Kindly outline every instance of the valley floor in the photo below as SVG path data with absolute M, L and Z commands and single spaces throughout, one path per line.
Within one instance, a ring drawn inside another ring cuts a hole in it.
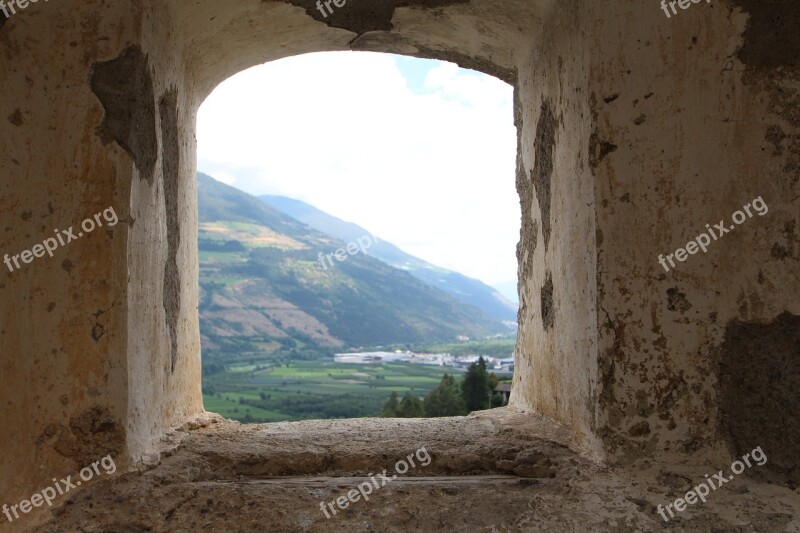
M 647 460 L 619 469 L 608 469 L 569 447 L 565 430 L 550 422 L 503 407 L 465 417 L 430 419 L 363 419 L 244 425 L 208 415 L 186 428 L 172 433 L 157 465 L 98 481 L 73 496 L 55 512 L 52 520 L 35 530 L 43 532 L 112 532 L 391 531 L 800 531 L 800 491 L 759 482 L 742 475 L 665 524 L 655 508 L 677 499 L 706 476 L 726 466 L 720 457 L 685 457 L 660 463 Z M 393 477 L 400 460 L 415 462 L 406 473 Z M 347 509 L 323 512 L 321 507 L 338 499 Z M 371 485 L 368 502 L 351 491 Z

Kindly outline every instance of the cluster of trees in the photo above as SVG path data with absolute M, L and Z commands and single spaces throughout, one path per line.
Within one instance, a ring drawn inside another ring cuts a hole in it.
M 480 357 L 478 362 L 470 365 L 461 383 L 457 382 L 453 376 L 445 374 L 436 389 L 429 392 L 423 400 L 409 392 L 401 400 L 396 392 L 392 392 L 390 397 L 383 407 L 382 416 L 394 418 L 409 418 L 463 416 L 471 412 L 502 406 L 504 397 L 492 394 L 499 380 L 495 374 L 487 372 L 485 360 Z

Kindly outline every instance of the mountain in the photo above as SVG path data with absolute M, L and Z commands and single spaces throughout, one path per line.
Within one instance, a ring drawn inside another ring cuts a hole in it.
M 506 331 L 502 324 L 477 308 L 464 304 L 449 295 L 382 261 L 359 252 L 323 266 L 317 258 L 346 246 L 345 242 L 312 228 L 256 198 L 200 173 L 198 179 L 200 273 L 201 300 L 199 305 L 204 362 L 228 362 L 266 353 L 276 354 L 290 358 L 311 358 L 349 347 L 455 340 L 459 336 L 480 337 Z
M 406 271 L 416 278 L 447 293 L 463 303 L 482 310 L 497 320 L 505 320 L 516 321 L 518 307 L 495 289 L 478 280 L 438 267 L 404 252 L 393 244 L 380 241 L 369 249 L 369 254 L 399 269 Z M 320 210 L 313 206 L 298 200 L 281 196 L 272 196 L 266 195 L 258 197 L 264 202 L 317 230 L 347 242 L 354 242 L 361 237 L 372 235 L 367 230 L 355 224 L 341 220 Z

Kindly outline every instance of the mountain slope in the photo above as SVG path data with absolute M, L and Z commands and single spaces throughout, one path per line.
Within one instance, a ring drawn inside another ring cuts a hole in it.
M 503 325 L 476 308 L 464 304 L 408 274 L 372 257 L 358 253 L 324 268 L 318 261 L 319 253 L 330 253 L 346 244 L 316 230 L 251 196 L 219 182 L 204 174 L 198 174 L 200 274 L 201 297 L 200 314 L 204 355 L 235 356 L 268 352 L 298 357 L 311 356 L 348 346 L 419 342 L 449 339 L 462 335 L 478 337 L 503 331 Z
M 498 320 L 516 320 L 517 306 L 503 296 L 500 292 L 478 280 L 438 267 L 404 252 L 395 245 L 385 242 L 379 242 L 369 249 L 369 254 L 395 267 L 406 271 L 421 281 L 438 288 L 464 303 L 478 308 Z M 347 242 L 355 242 L 358 238 L 371 234 L 367 230 L 355 224 L 347 222 L 326 213 L 309 204 L 287 197 L 266 195 L 258 197 L 269 205 L 318 230 Z

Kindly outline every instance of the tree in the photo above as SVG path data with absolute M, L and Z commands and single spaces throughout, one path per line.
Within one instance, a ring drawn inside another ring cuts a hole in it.
M 478 411 L 490 408 L 490 383 L 489 376 L 486 370 L 486 364 L 484 358 L 480 357 L 478 362 L 470 365 L 461 387 L 465 405 L 469 412 Z
M 460 416 L 468 414 L 459 386 L 455 379 L 448 374 L 444 374 L 438 386 L 427 394 L 424 401 L 424 408 L 426 416 L 433 417 Z
M 422 400 L 409 392 L 403 398 L 400 403 L 397 413 L 397 417 L 404 418 L 421 418 L 425 417 L 425 412 Z
M 396 418 L 399 406 L 398 394 L 396 392 L 392 392 L 388 401 L 384 404 L 381 417 L 392 418 Z

